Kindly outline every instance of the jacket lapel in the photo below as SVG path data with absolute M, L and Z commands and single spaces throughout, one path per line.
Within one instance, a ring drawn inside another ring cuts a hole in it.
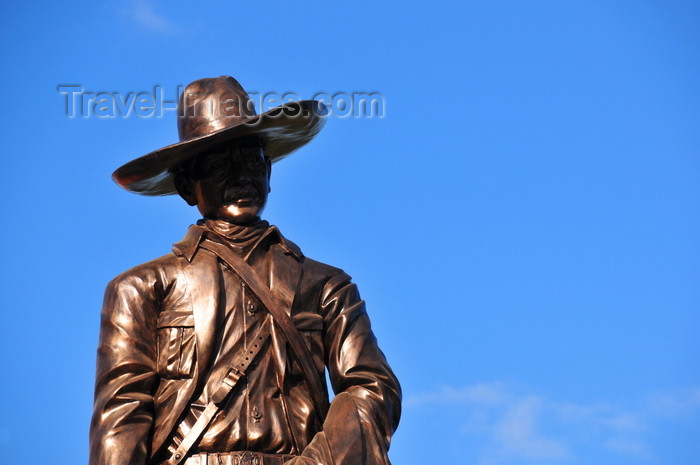
M 301 267 L 299 263 L 301 259 L 301 253 L 296 246 L 286 240 L 275 226 L 270 226 L 265 234 L 254 246 L 245 258 L 246 261 L 264 281 L 267 286 L 284 305 L 286 311 L 290 316 L 297 287 L 301 277 Z
M 298 284 L 300 283 L 303 269 L 299 263 L 302 256 L 300 251 L 292 243 L 292 247 L 288 246 L 287 242 L 281 235 L 275 226 L 271 226 L 263 240 L 258 242 L 248 256 L 246 260 L 263 280 L 272 293 L 281 301 L 287 314 L 291 315 Z M 281 334 L 277 325 L 272 325 L 272 331 L 273 335 L 270 349 L 276 364 L 281 385 L 285 385 L 285 381 L 288 359 L 287 355 L 286 338 Z
M 267 277 L 267 284 L 270 289 L 284 304 L 286 312 L 291 316 L 294 299 L 301 276 L 301 267 L 297 261 L 285 253 L 286 252 L 281 246 L 272 246 L 267 256 L 269 271 Z
M 223 284 L 220 267 L 216 256 L 207 251 L 199 251 L 199 245 L 203 238 L 205 228 L 197 225 L 192 225 L 184 239 L 174 245 L 173 250 L 175 254 L 184 258 L 190 263 L 182 269 L 187 289 L 185 291 L 189 297 L 195 323 L 196 345 L 196 369 L 195 378 L 198 380 L 206 374 L 212 355 L 212 351 L 219 320 L 221 316 L 220 307 L 221 302 L 220 295 Z
M 199 382 L 207 372 L 212 358 L 213 346 L 216 339 L 216 331 L 221 318 L 221 302 L 220 295 L 222 287 L 222 276 L 217 257 L 210 252 L 200 250 L 189 265 L 183 271 L 185 275 L 195 323 L 197 372 L 195 376 Z

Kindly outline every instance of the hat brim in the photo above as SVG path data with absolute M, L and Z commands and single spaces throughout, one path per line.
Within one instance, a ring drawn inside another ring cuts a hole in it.
M 204 151 L 219 144 L 245 136 L 258 135 L 264 140 L 265 153 L 273 163 L 282 159 L 309 142 L 323 127 L 328 110 L 321 102 L 313 100 L 305 100 L 294 102 L 290 102 L 249 119 L 236 126 L 229 127 L 195 138 L 170 145 L 128 162 L 112 173 L 113 180 L 126 190 L 143 195 L 156 196 L 176 194 L 173 180 L 173 168 Z

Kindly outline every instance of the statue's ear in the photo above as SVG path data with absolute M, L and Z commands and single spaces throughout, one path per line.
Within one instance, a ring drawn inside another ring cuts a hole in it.
M 196 196 L 194 192 L 194 188 L 192 180 L 188 177 L 181 173 L 177 173 L 174 178 L 174 184 L 177 191 L 180 196 L 191 206 L 197 205 L 197 200 Z

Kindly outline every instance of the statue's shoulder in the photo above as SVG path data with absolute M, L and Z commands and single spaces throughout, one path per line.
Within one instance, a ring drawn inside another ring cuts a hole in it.
M 342 269 L 311 258 L 302 254 L 298 246 L 286 238 L 283 238 L 284 246 L 292 250 L 298 251 L 299 263 L 303 269 L 303 287 L 320 289 L 328 285 L 334 286 L 340 283 L 347 283 L 351 281 L 351 277 Z M 296 253 L 290 253 L 293 257 Z
M 167 283 L 177 278 L 178 272 L 183 266 L 182 259 L 172 252 L 162 256 L 135 266 L 121 273 L 110 281 L 109 286 L 114 288 L 123 287 L 132 287 L 145 288 L 155 286 L 167 286 Z
M 174 244 L 171 252 L 131 268 L 121 273 L 112 280 L 108 287 L 116 289 L 125 288 L 136 288 L 141 290 L 151 288 L 157 288 L 162 289 L 167 288 L 182 275 L 181 271 L 192 259 L 197 247 L 201 234 L 197 228 L 190 227 L 185 237 L 180 241 Z
M 341 269 L 337 267 L 327 264 L 323 262 L 312 259 L 308 257 L 304 257 L 304 263 L 303 261 L 304 268 L 304 272 L 320 278 L 329 278 L 341 275 L 346 275 L 346 273 Z
M 324 278 L 329 278 L 341 274 L 345 272 L 341 269 L 311 258 L 304 255 L 298 245 L 280 233 L 280 244 L 287 252 L 287 254 L 293 257 L 300 263 L 304 270 L 304 275 L 309 277 Z

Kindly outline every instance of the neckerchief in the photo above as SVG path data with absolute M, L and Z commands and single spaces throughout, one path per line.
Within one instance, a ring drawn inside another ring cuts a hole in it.
M 229 244 L 233 246 L 235 251 L 240 251 L 240 256 L 249 249 L 249 247 L 256 243 L 269 227 L 269 222 L 262 220 L 250 225 L 236 225 L 223 220 L 207 219 L 202 219 L 197 222 L 198 225 L 203 226 L 228 240 Z

